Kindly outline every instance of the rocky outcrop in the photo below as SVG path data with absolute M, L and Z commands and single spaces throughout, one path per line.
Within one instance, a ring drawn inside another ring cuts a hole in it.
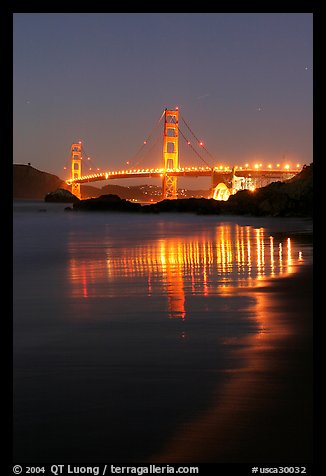
M 79 198 L 77 197 L 68 190 L 62 189 L 63 188 L 58 188 L 58 189 L 52 192 L 47 193 L 44 199 L 46 202 L 65 203 L 74 203 L 79 201 Z
M 313 210 L 313 163 L 311 165 L 304 167 L 302 171 L 290 180 L 282 182 L 274 182 L 265 187 L 259 188 L 252 192 L 247 190 L 237 192 L 236 194 L 229 197 L 228 201 L 223 203 L 223 213 L 240 214 L 245 214 L 259 216 L 312 216 Z
M 200 214 L 225 214 L 263 216 L 312 216 L 313 204 L 313 165 L 304 167 L 302 171 L 290 180 L 283 182 L 274 182 L 253 192 L 248 190 L 240 191 L 233 195 L 226 201 L 216 201 L 212 199 L 201 198 L 166 200 L 150 205 L 143 207 L 143 212 L 150 212 L 154 213 L 167 212 L 190 212 Z
M 73 204 L 73 210 L 94 211 L 108 211 L 131 212 L 139 212 L 142 208 L 140 204 L 136 203 L 133 203 L 119 197 L 119 196 L 111 194 L 102 195 L 97 198 L 93 198 L 79 201 Z
M 168 199 L 149 205 L 142 207 L 142 211 L 146 213 L 174 212 L 183 213 L 210 214 L 219 214 L 221 211 L 221 203 L 213 199 L 197 198 L 190 198 L 186 199 L 178 199 L 172 200 Z

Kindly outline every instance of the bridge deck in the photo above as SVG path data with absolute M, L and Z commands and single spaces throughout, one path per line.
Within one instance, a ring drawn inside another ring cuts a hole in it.
M 78 183 L 83 183 L 107 180 L 135 178 L 158 178 L 163 177 L 165 173 L 170 176 L 187 177 L 220 176 L 222 178 L 232 175 L 232 170 L 221 170 L 209 168 L 210 167 L 202 168 L 192 167 L 188 168 L 174 170 L 154 169 L 131 170 L 121 171 L 103 172 L 95 174 L 81 176 L 79 179 L 70 179 L 66 181 L 67 184 Z M 299 172 L 297 169 L 290 170 L 278 169 L 273 170 L 269 169 L 236 169 L 234 172 L 235 176 L 256 178 L 263 177 L 278 180 L 284 180 L 287 178 L 291 178 Z

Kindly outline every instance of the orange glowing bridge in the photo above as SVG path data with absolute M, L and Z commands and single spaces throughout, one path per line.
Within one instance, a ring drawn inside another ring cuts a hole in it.
M 216 162 L 203 143 L 196 136 L 183 118 L 183 122 L 195 140 L 191 142 L 182 131 L 179 126 L 179 108 L 172 110 L 165 109 L 160 118 L 159 123 L 164 117 L 162 168 L 134 168 L 119 170 L 111 170 L 90 174 L 82 174 L 82 147 L 81 142 L 73 143 L 71 147 L 71 155 L 72 173 L 71 178 L 65 182 L 72 187 L 72 193 L 81 198 L 80 184 L 105 180 L 139 178 L 162 178 L 162 199 L 176 199 L 178 195 L 177 184 L 177 177 L 211 177 L 211 191 L 210 196 L 218 200 L 227 200 L 230 195 L 242 189 L 249 189 L 253 190 L 274 181 L 282 181 L 292 177 L 300 171 L 299 163 L 294 168 L 287 164 L 283 165 L 279 164 L 274 167 L 270 164 L 263 169 L 262 164 L 256 164 L 252 169 L 247 163 L 243 166 L 226 167 L 219 165 L 209 165 L 203 155 L 203 151 Z M 206 166 L 179 167 L 179 135 L 183 138 L 200 159 L 204 162 Z M 200 148 L 201 152 L 196 149 L 195 145 Z M 144 145 L 148 144 L 146 139 Z

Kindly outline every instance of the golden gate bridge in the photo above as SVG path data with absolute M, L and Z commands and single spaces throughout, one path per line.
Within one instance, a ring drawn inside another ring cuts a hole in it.
M 266 185 L 271 182 L 291 178 L 299 172 L 300 168 L 299 163 L 292 169 L 287 163 L 283 166 L 277 164 L 275 168 L 270 164 L 262 169 L 262 164 L 256 164 L 251 168 L 248 163 L 241 167 L 233 166 L 232 168 L 219 165 L 210 164 L 207 160 L 216 161 L 204 144 L 196 135 L 181 115 L 178 106 L 174 109 L 165 108 L 154 128 L 155 130 L 164 118 L 162 160 L 161 167 L 151 168 L 127 168 L 89 174 L 82 174 L 82 142 L 73 143 L 71 147 L 71 177 L 65 182 L 72 187 L 72 193 L 81 199 L 80 184 L 105 180 L 139 178 L 162 178 L 162 199 L 176 199 L 178 195 L 177 181 L 178 177 L 211 177 L 211 187 L 210 196 L 218 200 L 227 200 L 230 195 L 235 193 L 239 190 L 246 189 L 253 190 L 258 186 Z M 183 139 L 187 145 L 205 165 L 201 166 L 187 166 L 181 167 L 179 161 L 179 136 Z M 148 137 L 144 141 L 139 152 L 147 145 L 153 133 L 153 129 Z M 186 134 L 180 126 L 179 117 L 187 130 Z M 187 138 L 190 132 L 192 139 Z M 206 153 L 206 158 L 202 156 Z

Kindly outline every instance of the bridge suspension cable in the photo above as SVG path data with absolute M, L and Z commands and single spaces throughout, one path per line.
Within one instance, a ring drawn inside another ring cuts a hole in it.
M 213 160 L 215 163 L 215 159 L 213 156 L 208 150 L 205 146 L 203 142 L 199 139 L 197 137 L 192 130 L 185 120 L 182 115 L 180 115 L 183 122 L 186 126 L 195 139 L 196 139 L 197 143 L 201 148 L 205 150 L 205 151 Z
M 162 141 L 162 137 L 159 135 L 158 135 L 154 142 L 151 144 L 149 148 L 147 148 L 143 156 L 135 163 L 134 164 L 135 167 L 141 163 L 153 150 L 159 141 Z
M 188 147 L 189 145 L 193 151 L 207 166 L 212 167 L 212 165 L 207 162 L 201 155 L 193 146 L 191 142 L 185 135 L 180 128 L 178 124 L 177 126 L 178 130 L 183 138 L 187 143 Z M 185 122 L 184 119 L 183 121 Z
M 194 152 L 207 166 L 212 167 L 199 153 L 193 146 L 189 140 L 184 134 L 178 126 L 178 129 L 181 135 L 185 140 L 187 142 L 187 146 L 188 144 Z
M 139 158 L 135 164 L 134 162 L 143 151 L 153 135 L 157 130 L 163 117 L 164 117 L 165 111 L 164 109 L 160 117 L 156 122 L 141 146 L 131 159 L 127 162 L 135 166 L 139 164 L 145 158 L 144 156 Z M 154 144 L 150 150 L 156 145 L 157 141 L 157 139 Z
M 82 158 L 85 165 L 86 167 L 86 161 L 91 161 L 91 164 L 88 165 L 92 165 L 92 168 L 94 168 L 98 170 L 101 168 L 97 167 L 96 161 L 96 159 L 94 163 L 94 160 L 87 152 L 84 146 L 83 141 L 81 144 Z M 89 166 L 88 168 L 90 168 Z

